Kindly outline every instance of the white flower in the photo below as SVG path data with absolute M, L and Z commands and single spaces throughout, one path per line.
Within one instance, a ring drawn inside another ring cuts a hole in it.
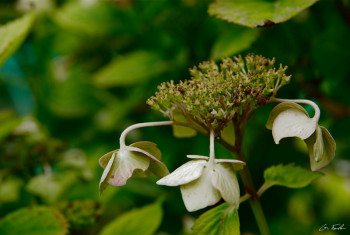
M 319 115 L 320 117 L 320 111 L 317 105 L 311 101 L 307 100 L 298 100 L 299 102 L 311 105 L 315 109 L 315 114 L 313 118 L 310 118 L 306 110 L 301 106 L 292 102 L 285 102 L 278 105 L 272 110 L 269 118 L 266 124 L 267 128 L 272 130 L 273 137 L 276 144 L 278 144 L 281 139 L 287 137 L 298 137 L 306 142 L 308 148 L 311 168 L 312 171 L 315 171 L 326 166 L 331 162 L 335 155 L 336 147 L 336 143 L 331 135 L 325 127 L 318 125 Z
M 295 103 L 285 102 L 278 105 L 272 110 L 268 121 L 266 125 L 268 129 L 271 129 L 275 143 L 278 144 L 281 139 L 288 137 L 298 137 L 304 140 L 309 137 L 315 132 L 317 125 L 318 117 L 310 118 L 306 110 L 301 106 Z
M 126 146 L 120 149 L 115 150 L 104 155 L 99 160 L 101 167 L 105 168 L 100 181 L 100 195 L 105 188 L 106 188 L 108 184 L 115 186 L 120 186 L 125 185 L 127 181 L 130 177 L 134 176 L 138 177 L 147 176 L 148 170 L 157 175 L 161 177 L 165 176 L 169 173 L 167 167 L 160 161 L 161 155 L 159 150 L 154 143 L 144 141 L 135 143 L 129 146 Z
M 238 209 L 239 204 L 240 194 L 239 185 L 234 171 L 242 169 L 245 164 L 244 162 L 238 160 L 228 159 L 215 159 L 212 164 L 208 161 L 208 157 L 194 155 L 190 155 L 187 157 L 197 159 L 188 162 L 178 168 L 170 174 L 157 181 L 157 184 L 171 186 L 180 186 L 183 199 L 186 207 L 188 211 L 195 211 L 217 203 L 222 198 L 226 201 L 232 204 Z

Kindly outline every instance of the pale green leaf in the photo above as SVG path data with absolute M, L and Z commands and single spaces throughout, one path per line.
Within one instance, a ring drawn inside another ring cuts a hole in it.
M 53 16 L 53 20 L 62 28 L 74 33 L 90 35 L 104 35 L 109 34 L 116 27 L 114 26 L 120 24 L 113 16 L 113 12 L 110 5 L 106 3 L 102 2 L 98 2 L 90 6 L 84 6 L 80 2 L 76 1 L 72 1 L 64 4 L 61 8 L 57 10 L 55 15 Z
M 19 200 L 20 200 L 20 192 L 22 188 L 23 184 L 23 180 L 19 178 L 16 178 L 12 177 L 10 178 L 2 179 L 0 185 L 0 206 L 2 203 L 11 202 L 15 202 Z
M 233 146 L 235 143 L 235 133 L 234 126 L 233 122 L 229 122 L 227 126 L 225 127 L 221 133 L 221 138 L 225 141 Z
M 312 172 L 294 165 L 294 164 L 283 165 L 281 164 L 276 166 L 273 166 L 265 170 L 264 174 L 265 182 L 263 187 L 264 191 L 268 188 L 274 185 L 278 185 L 287 187 L 292 188 L 299 188 L 304 187 L 311 183 L 311 182 L 324 174 L 317 172 Z
M 99 163 L 102 168 L 105 168 L 107 165 L 109 161 L 112 156 L 113 153 L 116 153 L 116 155 L 119 149 L 116 150 L 112 151 L 105 154 L 99 159 Z
M 22 119 L 20 118 L 14 117 L 10 117 L 12 118 L 7 118 L 3 120 L 0 118 L 1 123 L 0 128 L 0 142 L 13 132 L 14 129 L 21 123 Z
M 246 26 L 251 27 L 264 26 L 268 26 L 275 23 L 280 23 L 285 21 L 291 18 L 310 6 L 314 4 L 318 0 L 277 0 L 273 1 L 267 0 L 217 0 L 209 6 L 209 13 L 227 21 Z
M 295 103 L 289 102 L 283 102 L 274 107 L 270 114 L 270 115 L 266 124 L 266 128 L 270 130 L 272 130 L 273 124 L 277 116 L 282 112 L 288 109 L 296 109 L 301 111 L 304 112 L 307 117 L 309 117 L 309 116 L 306 110 L 301 106 Z
M 31 193 L 40 197 L 48 203 L 52 203 L 57 202 L 62 195 L 69 186 L 73 183 L 76 178 L 75 174 L 67 172 L 63 175 L 58 176 L 41 174 L 31 178 L 26 186 L 26 190 Z
M 155 52 L 145 51 L 136 51 L 126 55 L 120 56 L 111 61 L 111 62 L 97 72 L 94 76 L 94 81 L 98 86 L 105 87 L 127 86 L 131 86 L 137 84 L 146 82 L 151 79 L 155 77 L 166 70 L 168 66 L 166 62 L 164 62 L 162 58 L 159 54 Z
M 50 81 L 48 93 L 46 100 L 48 108 L 56 115 L 61 117 L 68 118 L 75 118 L 82 117 L 88 114 L 93 108 L 95 104 L 95 98 L 89 93 L 92 93 L 92 89 L 90 85 L 86 83 L 87 77 L 86 73 L 79 68 L 76 67 L 69 69 L 65 66 L 69 66 L 62 60 L 56 59 L 52 64 L 51 70 L 55 79 Z M 85 101 L 89 100 L 89 102 Z
M 196 220 L 194 225 L 192 229 L 193 230 L 192 235 L 240 235 L 240 226 L 238 213 L 237 209 L 232 206 L 228 203 L 224 203 L 208 211 L 203 214 Z
M 144 141 L 140 142 L 138 142 L 131 145 L 130 146 L 139 148 L 149 153 L 153 156 L 159 160 L 161 160 L 161 151 L 155 146 L 157 146 L 155 143 Z M 151 172 L 159 177 L 163 177 L 169 174 L 169 172 L 166 166 L 156 161 L 151 161 L 150 164 L 149 169 Z M 135 176 L 136 178 L 136 175 L 132 175 Z
M 99 235 L 118 235 L 116 234 L 125 235 L 134 235 L 139 234 L 146 235 L 150 235 L 154 234 L 156 230 L 157 230 L 161 223 L 162 217 L 163 212 L 161 207 L 161 203 L 159 201 L 152 204 L 139 209 L 134 209 L 118 217 L 113 221 L 103 228 L 103 229 Z
M 82 150 L 74 148 L 72 149 L 70 149 L 64 153 L 64 154 L 61 161 L 60 162 L 60 166 L 64 168 L 76 169 L 81 170 L 83 171 L 88 169 L 89 167 L 87 162 L 87 158 L 85 154 Z
M 178 138 L 189 138 L 194 136 L 198 133 L 195 130 L 189 127 L 178 125 L 172 125 L 173 129 L 173 135 Z M 173 117 L 174 121 L 185 123 L 188 123 L 188 121 L 185 116 L 181 113 L 177 112 L 173 112 Z
M 326 128 L 321 126 L 318 126 L 315 133 L 312 136 L 305 140 L 306 143 L 308 148 L 311 168 L 312 171 L 315 171 L 326 166 L 327 165 L 332 161 L 335 155 L 336 148 L 336 144 L 333 138 Z
M 68 225 L 66 220 L 60 212 L 53 208 L 41 206 L 39 207 L 30 207 L 21 209 L 9 214 L 0 220 L 0 234 L 3 235 L 60 235 L 64 235 L 68 233 Z
M 27 14 L 20 18 L 10 22 L 4 25 L 0 26 L 0 68 L 4 64 L 7 59 L 17 50 L 26 37 L 34 21 L 35 16 L 32 12 Z
M 250 48 L 251 44 L 255 41 L 258 35 L 258 31 L 255 29 L 235 29 L 237 30 L 232 30 L 220 35 L 214 44 L 211 53 L 211 58 L 215 60 L 219 59 L 223 57 L 229 57 Z
M 161 151 L 157 148 L 157 144 L 156 144 L 152 142 L 145 141 L 142 141 L 131 144 L 130 146 L 134 147 L 139 148 L 149 153 L 153 156 L 159 160 L 161 160 Z

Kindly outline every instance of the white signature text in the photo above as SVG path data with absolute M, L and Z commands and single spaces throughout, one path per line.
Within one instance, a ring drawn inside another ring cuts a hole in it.
M 346 230 L 345 225 L 343 224 L 337 224 L 329 225 L 325 224 L 319 228 L 319 231 L 323 231 L 334 230 L 338 231 L 339 230 Z

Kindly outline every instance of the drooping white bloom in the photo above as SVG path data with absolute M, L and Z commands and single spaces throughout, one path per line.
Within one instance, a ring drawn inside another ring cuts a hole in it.
M 171 186 L 180 186 L 181 191 L 184 202 L 187 209 L 190 212 L 198 210 L 217 203 L 222 198 L 226 201 L 232 204 L 237 208 L 239 207 L 240 191 L 235 171 L 242 169 L 245 164 L 244 162 L 238 160 L 228 159 L 215 159 L 213 165 L 208 161 L 208 157 L 194 155 L 190 155 L 187 157 L 197 159 L 188 162 L 178 168 L 170 174 L 157 181 L 157 184 Z
M 266 124 L 267 128 L 272 130 L 272 134 L 275 142 L 277 145 L 281 139 L 287 137 L 298 137 L 305 141 L 308 147 L 311 170 L 315 171 L 326 166 L 331 162 L 335 155 L 336 148 L 336 144 L 333 138 L 329 132 L 325 127 L 318 125 L 319 115 L 320 117 L 320 111 L 317 105 L 311 101 L 305 100 L 299 100 L 299 102 L 311 105 L 315 111 L 314 117 L 310 118 L 306 110 L 301 106 L 292 102 L 284 102 L 278 105 L 272 110 L 269 118 Z
M 100 158 L 99 163 L 104 169 L 100 182 L 100 194 L 106 188 L 108 184 L 115 186 L 120 186 L 125 185 L 128 179 L 133 176 L 146 176 L 148 170 L 157 175 L 161 177 L 165 176 L 169 173 L 167 167 L 160 161 L 161 155 L 159 150 L 154 143 L 144 141 L 135 143 L 129 146 L 124 146 L 123 148 L 115 150 L 106 154 Z
M 297 109 L 289 109 L 280 113 L 276 118 L 274 122 L 272 132 L 275 142 L 278 144 L 281 139 L 287 137 L 298 137 L 304 140 L 309 137 L 314 133 L 316 129 L 317 123 L 316 121 L 310 118 L 303 112 Z
M 310 118 L 306 110 L 301 106 L 295 103 L 290 103 L 286 102 L 278 105 L 272 110 L 268 121 L 266 125 L 268 129 L 271 129 L 274 140 L 277 145 L 281 139 L 288 137 L 298 137 L 304 140 L 311 136 L 315 132 L 317 125 L 318 117 Z

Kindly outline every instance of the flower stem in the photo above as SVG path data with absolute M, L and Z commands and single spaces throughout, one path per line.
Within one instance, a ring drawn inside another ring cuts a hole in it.
M 261 235 L 270 235 L 270 231 L 259 199 L 257 195 L 252 179 L 248 166 L 246 166 L 240 171 L 240 175 L 242 179 L 246 192 L 250 196 L 249 201 Z M 242 121 L 236 120 L 234 127 L 235 127 L 235 153 L 231 152 L 234 155 L 240 160 L 246 162 L 246 159 L 243 150 L 243 137 L 245 129 L 246 124 L 246 120 L 242 119 Z
M 159 126 L 171 125 L 174 123 L 171 121 L 160 121 L 158 122 L 154 122 L 140 123 L 132 125 L 125 129 L 122 133 L 120 137 L 120 148 L 122 148 L 126 146 L 125 141 L 125 139 L 128 133 L 133 130 L 144 127 Z
M 214 141 L 215 137 L 214 130 L 212 129 L 210 129 L 210 151 L 208 165 L 209 167 L 213 167 L 215 164 L 215 147 L 214 149 L 215 144 Z
M 303 99 L 287 99 L 273 98 L 269 101 L 272 102 L 285 102 L 300 103 L 307 104 L 311 106 L 314 109 L 315 113 L 313 119 L 315 119 L 317 123 L 318 122 L 320 117 L 320 110 L 316 103 L 312 102 L 314 101 Z
M 240 204 L 247 200 L 251 197 L 247 192 L 246 194 L 240 197 Z
M 275 184 L 273 183 L 264 183 L 260 188 L 257 193 L 257 194 L 259 197 L 260 198 L 263 193 L 272 186 Z

